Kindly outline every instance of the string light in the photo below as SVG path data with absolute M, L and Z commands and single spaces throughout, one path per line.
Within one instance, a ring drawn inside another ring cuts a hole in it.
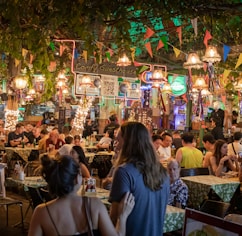
M 5 112 L 5 129 L 9 131 L 11 131 L 15 130 L 15 127 L 18 122 L 19 110 L 12 110 L 6 109 Z

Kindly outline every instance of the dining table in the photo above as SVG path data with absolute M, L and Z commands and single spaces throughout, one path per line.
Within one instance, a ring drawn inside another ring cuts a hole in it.
M 38 146 L 34 147 L 30 147 L 26 146 L 24 147 L 5 147 L 6 152 L 7 160 L 11 160 L 11 157 L 12 159 L 14 153 L 16 153 L 26 162 L 28 162 L 28 159 L 31 153 L 31 151 L 36 150 L 38 150 Z
M 212 175 L 199 175 L 197 176 L 191 176 L 181 177 L 184 183 L 188 186 L 189 196 L 189 200 L 193 205 L 194 209 L 199 209 L 200 206 L 204 200 L 208 198 L 208 195 L 211 190 L 215 192 L 221 199 L 222 201 L 226 202 L 230 202 L 237 190 L 240 186 L 240 184 L 239 180 L 234 179 L 217 177 Z

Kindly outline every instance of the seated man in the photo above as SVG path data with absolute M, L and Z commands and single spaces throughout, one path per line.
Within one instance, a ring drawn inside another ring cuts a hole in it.
M 194 135 L 191 133 L 183 133 L 181 139 L 182 137 L 182 141 L 183 147 L 179 148 L 176 153 L 176 159 L 180 164 L 181 167 L 187 168 L 191 168 L 202 167 L 203 157 L 203 155 L 201 151 L 195 147 L 194 146 L 193 142 L 194 140 Z
M 112 135 L 112 131 L 111 130 L 107 130 L 104 136 L 104 137 L 101 138 L 101 139 L 96 146 L 100 149 L 109 149 L 110 145 L 111 147 L 112 142 L 112 138 L 110 136 Z
M 22 123 L 18 123 L 17 125 L 16 123 L 15 131 L 13 131 L 8 134 L 8 146 L 11 147 L 17 147 L 17 146 L 22 144 L 24 141 L 24 145 L 25 144 L 29 142 L 28 138 L 24 136 L 24 125 Z
M 168 202 L 168 204 L 173 206 L 181 208 L 185 208 L 187 204 L 188 196 L 188 188 L 186 184 L 180 179 L 180 166 L 176 159 L 170 159 L 168 163 L 167 168 L 170 178 L 170 194 Z
M 55 155 L 59 148 L 65 144 L 65 142 L 61 139 L 59 138 L 59 134 L 58 129 L 55 129 L 55 128 L 50 132 L 49 137 L 46 141 L 46 146 L 47 152 L 48 150 L 51 154 Z

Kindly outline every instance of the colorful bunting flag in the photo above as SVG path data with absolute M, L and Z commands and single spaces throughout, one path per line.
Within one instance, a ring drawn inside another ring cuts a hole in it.
M 165 35 L 161 37 L 161 38 L 162 43 L 163 41 L 164 47 L 167 51 L 168 49 L 167 36 Z
M 142 64 L 136 61 L 133 62 L 133 63 L 135 67 L 141 66 Z
M 212 39 L 212 36 L 208 30 L 206 30 L 204 38 L 204 41 L 203 41 L 206 47 L 207 47 L 208 40 Z
M 223 45 L 223 52 L 224 52 L 223 56 L 223 60 L 226 61 L 226 60 L 231 48 L 227 45 Z
M 85 50 L 84 49 L 82 55 L 86 63 L 87 63 L 87 51 Z
M 74 59 L 77 59 L 78 58 L 80 54 L 79 55 L 78 51 L 76 47 L 74 50 Z
M 105 54 L 106 54 L 107 61 L 109 62 L 111 58 L 110 53 L 108 50 Z
M 179 56 L 181 52 L 178 48 L 174 47 L 173 46 L 173 50 L 177 58 Z
M 131 57 L 133 63 L 134 61 L 136 49 L 135 47 L 131 48 L 130 47 L 131 53 Z
M 50 72 L 54 72 L 56 69 L 56 61 L 51 61 L 49 67 L 48 65 L 48 69 Z
M 63 53 L 67 47 L 63 45 L 60 45 L 60 55 L 61 57 Z
M 241 65 L 242 63 L 242 53 L 240 53 L 240 55 L 235 67 L 235 69 Z
M 150 56 L 153 58 L 152 48 L 151 47 L 151 43 L 149 42 L 148 41 L 145 45 L 146 48 Z
M 223 78 L 226 79 L 230 73 L 232 71 L 230 70 L 225 69 L 223 74 Z
M 16 67 L 20 64 L 20 60 L 16 59 L 15 60 L 15 65 Z
M 22 55 L 24 59 L 25 59 L 28 52 L 28 50 L 23 48 L 22 49 Z
M 141 73 L 149 69 L 150 69 L 150 67 L 146 65 L 144 65 L 140 68 L 139 73 Z
M 150 28 L 148 27 L 144 36 L 144 39 L 150 38 L 155 32 Z
M 180 25 L 179 27 L 177 27 L 176 31 L 178 34 L 180 45 L 182 44 L 182 29 Z
M 191 19 L 192 26 L 194 30 L 194 31 L 196 38 L 198 33 L 197 26 L 197 17 L 193 19 Z
M 34 58 L 33 54 L 30 54 L 29 63 L 32 64 L 33 60 L 33 56 Z
M 54 42 L 50 42 L 50 44 L 49 45 L 53 52 L 55 49 L 55 47 Z
M 160 40 L 158 41 L 157 50 L 156 48 L 157 52 L 160 48 L 164 47 L 164 43 Z

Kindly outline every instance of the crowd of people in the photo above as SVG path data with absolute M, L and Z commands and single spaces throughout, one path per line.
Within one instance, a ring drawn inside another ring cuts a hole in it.
M 80 135 L 61 134 L 56 127 L 49 130 L 45 127 L 35 127 L 30 124 L 17 123 L 15 131 L 8 133 L 6 145 L 12 147 L 38 145 L 41 158 L 41 165 L 39 170 L 48 184 L 50 192 L 54 194 L 57 198 L 50 202 L 38 206 L 35 210 L 30 224 L 29 235 L 86 235 L 91 230 L 93 235 L 162 235 L 165 213 L 167 204 L 184 209 L 188 203 L 189 192 L 187 187 L 180 177 L 181 168 L 194 168 L 205 167 L 209 169 L 210 174 L 221 177 L 228 171 L 238 171 L 239 167 L 238 157 L 242 151 L 241 140 L 242 136 L 241 132 L 235 132 L 233 142 L 228 144 L 224 138 L 216 139 L 212 133 L 206 133 L 203 137 L 202 143 L 207 152 L 202 152 L 198 147 L 193 133 L 189 132 L 180 133 L 176 131 L 172 133 L 162 131 L 152 135 L 144 124 L 137 122 L 125 122 L 120 126 L 115 118 L 111 117 L 110 122 L 104 129 L 104 136 L 97 142 L 96 146 L 99 150 L 112 148 L 114 153 L 113 158 L 113 166 L 106 178 L 102 179 L 103 187 L 110 190 L 109 202 L 111 203 L 110 216 L 101 201 L 94 198 L 88 199 L 77 195 L 77 191 L 80 187 L 83 179 L 91 178 L 91 170 L 82 145 L 82 139 Z M 91 214 L 91 229 L 88 227 Z M 139 227 L 132 227 L 139 222 Z M 60 213 L 64 211 L 65 217 Z

